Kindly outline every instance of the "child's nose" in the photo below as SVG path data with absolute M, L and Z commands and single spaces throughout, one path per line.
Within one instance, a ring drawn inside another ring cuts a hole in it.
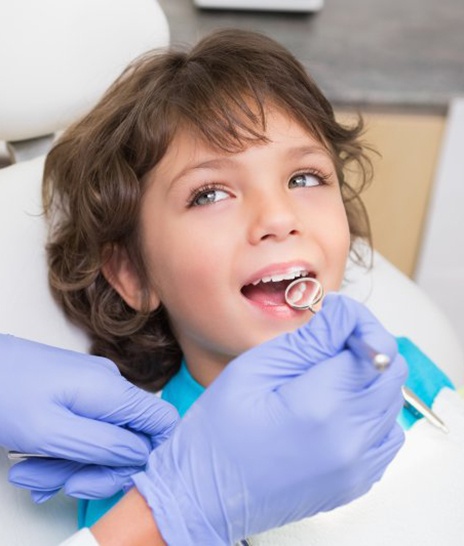
M 298 234 L 301 230 L 301 225 L 295 204 L 286 194 L 280 194 L 276 195 L 256 195 L 251 206 L 252 212 L 249 227 L 249 236 L 251 244 L 256 244 L 264 240 L 271 240 L 280 241 L 285 239 L 290 236 Z

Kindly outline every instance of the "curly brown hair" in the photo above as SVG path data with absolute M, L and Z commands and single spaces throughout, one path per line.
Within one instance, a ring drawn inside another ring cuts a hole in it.
M 370 241 L 370 231 L 366 213 L 358 195 L 370 178 L 370 163 L 360 140 L 363 128 L 361 118 L 354 127 L 346 127 L 337 122 L 331 105 L 302 66 L 289 51 L 271 39 L 256 33 L 239 30 L 221 30 L 203 39 L 189 51 L 172 47 L 166 50 L 148 52 L 133 62 L 110 88 L 93 110 L 64 133 L 47 157 L 44 172 L 43 199 L 45 211 L 51 223 L 48 248 L 49 276 L 52 292 L 68 317 L 87 331 L 92 338 L 92 352 L 112 359 L 128 379 L 148 389 L 159 389 L 177 370 L 181 360 L 181 350 L 171 331 L 167 314 L 162 306 L 152 312 L 149 307 L 148 274 L 141 249 L 139 227 L 139 210 L 146 183 L 146 175 L 162 159 L 178 129 L 187 126 L 212 146 L 229 151 L 239 150 L 252 141 L 265 141 L 266 105 L 281 108 L 304 127 L 326 147 L 334 161 L 347 213 L 352 241 L 360 237 Z M 138 274 L 144 293 L 141 312 L 130 308 L 112 287 L 102 273 L 102 268 L 116 247 L 124 249 Z M 357 182 L 347 182 L 346 174 L 349 164 L 357 166 Z

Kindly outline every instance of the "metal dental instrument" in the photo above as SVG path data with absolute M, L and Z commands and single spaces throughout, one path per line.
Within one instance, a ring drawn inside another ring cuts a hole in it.
M 379 353 L 364 341 L 353 334 L 347 339 L 347 344 L 354 354 L 360 358 L 370 361 L 377 370 L 381 372 L 385 371 L 390 366 L 391 360 L 389 356 L 383 353 Z
M 302 277 L 296 279 L 289 284 L 285 291 L 285 300 L 288 305 L 294 309 L 302 311 L 309 310 L 314 314 L 317 312 L 315 307 L 322 299 L 324 295 L 324 291 L 322 285 L 317 279 L 310 277 Z M 360 358 L 370 361 L 377 370 L 384 371 L 390 366 L 390 356 L 378 352 L 361 339 L 352 334 L 347 340 L 348 347 Z
M 51 458 L 50 456 L 41 454 L 26 453 L 22 452 L 13 451 L 9 451 L 7 455 L 8 459 L 14 461 L 18 461 L 29 458 Z
M 402 389 L 403 396 L 405 400 L 407 405 L 411 406 L 414 410 L 420 414 L 425 418 L 432 424 L 441 430 L 445 433 L 449 433 L 449 430 L 442 420 L 438 416 L 419 398 L 407 387 L 403 386 Z
M 316 279 L 312 277 L 301 277 L 292 281 L 287 287 L 285 291 L 285 302 L 291 307 L 296 310 L 305 311 L 310 310 L 314 315 L 317 311 L 314 306 L 318 304 L 322 299 L 324 295 L 324 291 L 321 283 Z
M 291 308 L 301 311 L 309 310 L 314 314 L 318 311 L 314 308 L 322 299 L 324 295 L 324 291 L 321 284 L 317 279 L 310 277 L 302 277 L 296 279 L 289 284 L 285 291 L 285 301 Z M 360 358 L 370 361 L 375 368 L 380 372 L 387 370 L 391 362 L 389 356 L 378 352 L 364 341 L 352 334 L 348 338 L 346 343 L 353 353 Z M 403 397 L 405 401 L 405 406 L 409 405 L 432 424 L 447 434 L 448 429 L 441 419 L 418 397 L 408 388 L 403 385 L 402 390 Z

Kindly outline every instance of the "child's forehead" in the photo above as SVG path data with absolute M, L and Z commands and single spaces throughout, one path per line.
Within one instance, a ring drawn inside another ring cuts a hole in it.
M 253 146 L 266 144 L 273 140 L 279 140 L 287 142 L 297 134 L 300 138 L 304 136 L 322 151 L 332 157 L 332 149 L 327 143 L 314 129 L 314 125 L 303 119 L 298 118 L 279 106 L 269 105 L 260 113 L 259 122 L 254 125 L 251 132 L 248 123 L 230 130 L 222 125 L 221 120 L 214 120 L 210 119 L 203 122 L 193 123 L 189 120 L 178 123 L 166 152 L 168 153 L 179 147 L 188 145 L 193 149 L 200 149 L 208 151 L 216 155 L 233 155 L 241 153 Z
M 225 141 L 218 142 L 208 138 L 200 127 L 190 124 L 179 124 L 170 142 L 163 157 L 151 171 L 150 180 L 154 179 L 167 181 L 182 178 L 186 173 L 199 172 L 203 169 L 217 169 L 242 165 L 252 160 L 268 162 L 270 158 L 278 157 L 282 161 L 281 165 L 292 164 L 310 156 L 317 159 L 320 165 L 329 168 L 335 166 L 332 154 L 326 145 L 305 125 L 281 109 L 267 111 L 264 125 L 257 136 L 250 137 L 246 132 L 240 139 L 231 138 Z M 257 148 L 264 150 L 264 154 L 257 154 L 253 151 Z

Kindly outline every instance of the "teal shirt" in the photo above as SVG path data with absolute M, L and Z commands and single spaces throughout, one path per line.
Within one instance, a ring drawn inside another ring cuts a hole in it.
M 443 387 L 454 388 L 452 383 L 449 379 L 436 365 L 407 338 L 397 338 L 398 349 L 408 363 L 409 375 L 406 384 L 425 404 L 431 407 L 435 398 Z M 162 398 L 174 405 L 182 416 L 205 390 L 190 374 L 184 361 L 179 371 L 165 386 L 162 393 Z M 123 491 L 108 499 L 84 501 L 79 502 L 78 522 L 80 528 L 90 526 L 101 517 L 123 496 Z M 412 409 L 404 407 L 398 418 L 399 423 L 407 430 L 420 418 Z

